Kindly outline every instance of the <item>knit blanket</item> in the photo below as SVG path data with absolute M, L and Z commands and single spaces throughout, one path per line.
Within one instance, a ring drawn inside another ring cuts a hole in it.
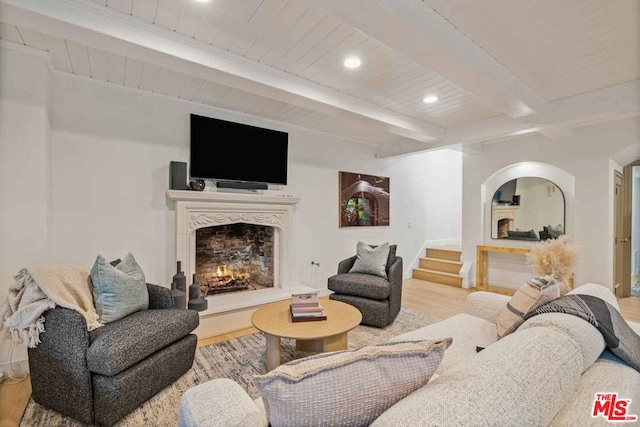
M 12 339 L 14 343 L 19 344 L 26 342 L 29 347 L 36 347 L 40 342 L 39 334 L 44 331 L 44 312 L 54 307 L 59 306 L 77 311 L 85 318 L 88 330 L 92 330 L 102 326 L 94 305 L 89 270 L 65 266 L 46 268 L 27 268 L 20 270 L 14 278 L 16 282 L 10 287 L 8 296 L 0 309 L 0 329 L 5 340 Z
M 616 308 L 604 300 L 595 296 L 578 294 L 569 294 L 541 305 L 527 313 L 524 317 L 511 327 L 504 335 L 512 333 L 528 319 L 537 315 L 547 313 L 563 313 L 577 316 L 587 321 L 596 328 L 602 334 L 608 348 L 618 357 L 640 373 L 640 337 L 628 324 Z

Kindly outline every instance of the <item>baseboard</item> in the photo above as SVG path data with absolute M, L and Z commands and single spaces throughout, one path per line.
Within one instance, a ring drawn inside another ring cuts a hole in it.
M 29 370 L 28 359 L 24 358 L 26 359 L 15 360 L 11 363 L 7 362 L 0 363 L 0 372 L 2 372 L 4 380 L 5 380 L 11 377 L 17 377 L 29 374 Z
M 462 278 L 462 288 L 468 289 L 475 287 L 475 280 L 472 280 L 471 273 L 474 265 L 474 261 L 466 261 L 460 270 L 459 274 Z

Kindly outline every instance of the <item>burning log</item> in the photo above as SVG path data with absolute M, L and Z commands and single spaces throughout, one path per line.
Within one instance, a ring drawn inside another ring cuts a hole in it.
M 250 280 L 245 278 L 237 278 L 235 279 L 231 279 L 225 282 L 220 280 L 215 280 L 207 284 L 208 288 L 205 295 L 214 295 L 219 293 L 232 292 L 246 290 L 250 287 L 257 289 L 252 285 Z

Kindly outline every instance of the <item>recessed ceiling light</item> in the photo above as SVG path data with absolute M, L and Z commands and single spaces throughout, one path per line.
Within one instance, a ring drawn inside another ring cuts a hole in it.
M 359 58 L 355 57 L 350 57 L 346 59 L 345 58 L 344 65 L 345 67 L 350 68 L 352 69 L 357 68 L 361 65 L 361 61 Z
M 439 98 L 435 95 L 429 95 L 424 98 L 423 97 L 423 102 L 426 103 L 433 103 L 437 101 L 438 101 Z
M 211 0 L 195 0 L 196 2 L 203 3 L 207 3 Z

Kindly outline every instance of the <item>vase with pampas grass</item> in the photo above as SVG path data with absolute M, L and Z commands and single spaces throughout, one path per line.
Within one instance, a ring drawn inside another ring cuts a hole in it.
M 558 282 L 561 296 L 565 294 L 569 291 L 569 285 L 577 260 L 579 253 L 577 245 L 567 242 L 567 235 L 562 235 L 555 239 L 550 239 L 539 242 L 526 254 L 527 260 L 527 264 L 531 266 L 535 274 L 542 276 L 547 275 L 553 276 Z

